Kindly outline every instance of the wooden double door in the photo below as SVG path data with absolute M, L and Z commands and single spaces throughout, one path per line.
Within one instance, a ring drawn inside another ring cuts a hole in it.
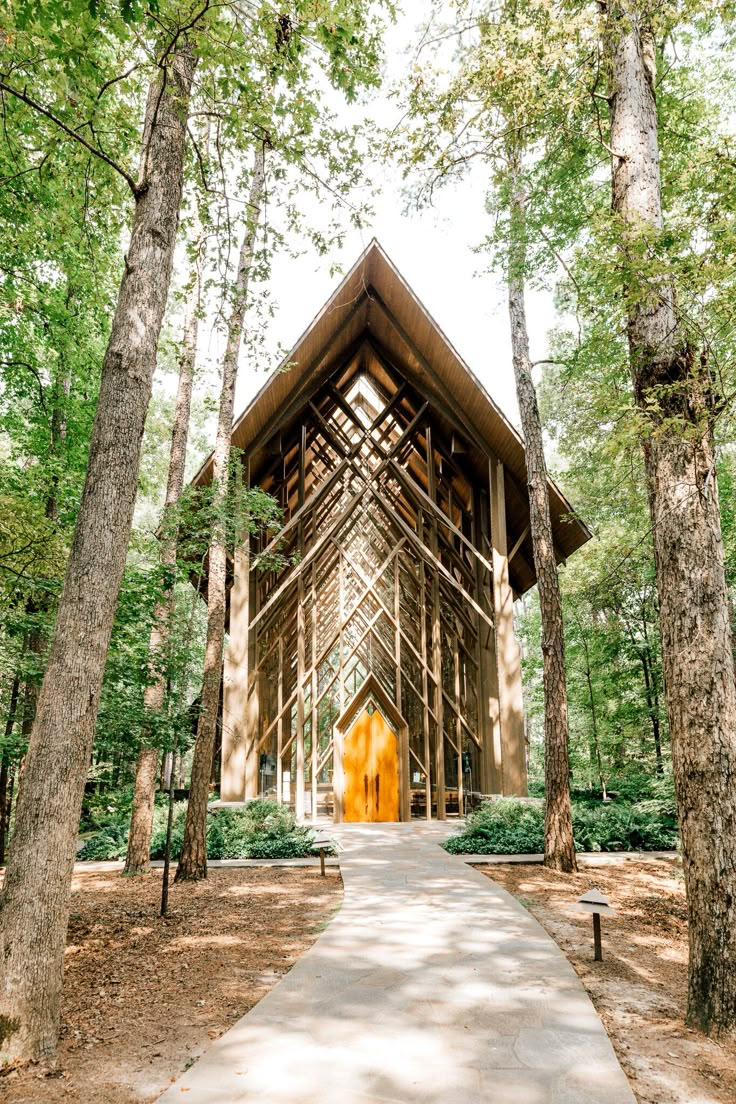
M 379 709 L 371 701 L 363 709 L 345 735 L 343 749 L 344 790 L 343 795 L 343 819 L 348 822 L 390 822 L 399 820 L 399 766 L 397 737 Z

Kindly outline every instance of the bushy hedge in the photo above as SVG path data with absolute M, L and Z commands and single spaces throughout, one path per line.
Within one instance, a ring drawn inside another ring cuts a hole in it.
M 676 848 L 678 841 L 676 813 L 672 801 L 655 799 L 631 804 L 602 804 L 596 807 L 573 802 L 573 828 L 576 850 L 583 851 L 670 850 Z M 542 853 L 544 845 L 544 808 L 509 799 L 486 803 L 470 815 L 462 834 L 450 838 L 443 846 L 452 854 L 519 854 Z
M 313 832 L 309 829 L 298 825 L 291 810 L 272 801 L 255 799 L 241 809 L 223 809 L 211 812 L 208 817 L 207 832 L 207 853 L 209 859 L 262 858 L 266 859 L 301 857 L 312 855 Z M 124 857 L 127 849 L 128 822 L 122 824 L 108 825 L 86 841 L 78 856 L 80 860 L 118 859 Z M 166 835 L 167 809 L 165 805 L 156 805 L 151 845 L 151 859 L 164 858 Z M 175 804 L 172 832 L 172 856 L 177 859 L 182 847 L 186 814 L 186 802 L 179 802 Z

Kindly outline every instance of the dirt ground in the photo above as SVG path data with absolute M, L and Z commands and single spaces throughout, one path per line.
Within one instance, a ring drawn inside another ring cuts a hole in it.
M 555 874 L 539 866 L 511 865 L 478 868 L 514 895 L 537 918 L 565 952 L 587 990 L 604 1023 L 639 1104 L 734 1104 L 736 1100 L 736 1040 L 717 1042 L 688 1029 L 683 1022 L 686 996 L 687 934 L 684 886 L 674 860 L 629 861 L 622 859 L 612 864 L 584 866 L 578 875 Z M 618 915 L 603 918 L 603 963 L 593 962 L 592 917 L 569 910 L 569 904 L 593 885 L 605 893 Z
M 168 919 L 158 917 L 161 883 L 160 870 L 137 880 L 122 879 L 118 871 L 84 872 L 75 876 L 66 958 L 62 1034 L 56 1069 L 31 1068 L 0 1077 L 0 1100 L 5 1104 L 130 1104 L 152 1101 L 220 1035 L 263 996 L 313 942 L 342 902 L 342 884 L 337 870 L 329 867 L 325 879 L 313 868 L 211 870 L 207 882 L 171 887 Z

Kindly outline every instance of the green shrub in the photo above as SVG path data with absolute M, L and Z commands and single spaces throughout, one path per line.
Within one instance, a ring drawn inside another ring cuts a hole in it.
M 77 854 L 78 860 L 102 860 L 117 859 L 124 858 L 127 850 L 128 824 L 113 824 L 102 828 L 87 840 Z
M 248 803 L 242 810 L 225 809 L 217 812 L 211 818 L 208 830 L 208 856 L 212 858 L 232 859 L 237 858 L 287 858 L 309 856 L 312 852 L 313 834 L 311 830 L 297 825 L 292 809 L 268 800 L 256 800 Z
M 133 787 L 131 785 L 119 789 L 85 794 L 80 825 L 80 831 L 96 831 L 109 826 L 122 826 L 130 816 L 133 796 Z
M 301 857 L 312 855 L 313 832 L 308 828 L 299 826 L 291 810 L 273 801 L 253 800 L 241 809 L 225 809 L 213 811 L 208 815 L 207 834 L 207 854 L 210 859 L 261 858 L 266 859 Z M 89 839 L 78 854 L 78 859 L 117 859 L 125 857 L 129 825 L 127 816 L 124 821 L 104 827 Z M 163 859 L 165 850 L 168 806 L 161 804 L 155 807 L 150 852 L 152 859 Z M 187 803 L 183 801 L 175 803 L 172 827 L 172 858 L 178 858 L 183 842 Z
M 537 853 L 543 851 L 544 833 L 544 813 L 542 807 L 504 798 L 496 802 L 486 802 L 469 816 L 463 833 L 448 840 L 443 846 L 452 854 L 470 853 L 483 854 Z
M 672 850 L 676 848 L 678 841 L 676 813 L 673 802 L 668 796 L 630 804 L 616 803 L 593 805 L 586 803 L 573 802 L 573 828 L 576 851 Z M 464 832 L 446 841 L 445 848 L 453 854 L 526 854 L 543 852 L 544 842 L 544 810 L 538 806 L 531 806 L 513 799 L 485 803 L 468 818 Z

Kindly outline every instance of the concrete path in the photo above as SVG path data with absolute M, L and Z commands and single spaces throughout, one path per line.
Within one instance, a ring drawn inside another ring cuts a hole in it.
M 634 1098 L 601 1023 L 575 974 L 557 945 L 515 900 L 481 874 L 441 850 L 442 826 L 397 825 L 344 826 L 336 830 L 346 849 L 339 856 L 346 892 L 341 910 L 315 944 L 261 1002 L 207 1050 L 204 1056 L 158 1099 L 168 1104 L 257 1104 L 585 1104 L 634 1104 Z

